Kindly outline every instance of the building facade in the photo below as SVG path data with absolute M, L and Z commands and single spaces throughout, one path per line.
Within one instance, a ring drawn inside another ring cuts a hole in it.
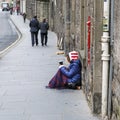
M 33 16 L 37 15 L 39 21 L 41 22 L 43 19 L 44 18 L 46 18 L 49 22 L 49 0 L 26 0 L 26 11 L 28 19 L 31 19 Z
M 120 3 L 119 0 L 25 0 L 26 5 L 24 3 L 25 8 L 26 9 L 22 11 L 26 11 L 28 19 L 30 19 L 35 15 L 39 16 L 38 17 L 39 21 L 42 21 L 43 18 L 47 18 L 50 25 L 50 29 L 56 33 L 58 40 L 57 45 L 59 50 L 64 50 L 64 51 L 66 55 L 69 51 L 76 50 L 78 51 L 82 62 L 83 68 L 83 72 L 82 76 L 83 80 L 83 90 L 85 94 L 91 109 L 93 113 L 100 114 L 101 114 L 102 98 L 102 62 L 101 57 L 103 50 L 102 52 L 101 43 L 101 38 L 103 35 L 103 16 L 104 2 L 110 1 L 110 28 L 111 28 L 109 32 L 110 37 L 109 52 L 110 55 L 108 76 L 109 80 L 108 81 L 109 83 L 107 96 L 109 96 L 107 100 L 107 113 L 108 117 L 112 120 L 120 120 L 120 89 L 119 64 L 120 64 L 119 55 L 120 50 L 119 45 L 119 32 L 120 32 L 119 28 L 120 24 L 119 20 L 120 16 L 119 7 Z
M 114 16 L 113 23 L 112 22 L 113 28 L 112 27 L 113 39 L 112 40 L 113 44 L 112 42 L 113 46 L 112 45 L 113 52 L 112 50 L 113 58 L 113 69 L 112 74 L 113 72 L 112 81 L 112 120 L 120 120 L 120 76 L 119 78 L 120 74 L 119 75 L 120 71 L 120 61 L 119 57 L 120 59 L 119 55 L 120 56 L 119 52 L 120 54 L 120 29 L 119 31 L 120 25 L 120 10 L 119 12 L 120 1 L 118 0 L 113 0 L 114 2 L 114 8 L 113 6 L 114 10 L 113 12 Z
M 8 2 L 10 7 L 14 6 L 13 5 L 13 0 L 0 0 L 0 10 L 1 8 L 1 3 L 4 2 Z
M 20 3 L 20 12 L 23 13 L 21 14 L 26 13 L 26 0 L 21 0 Z
M 101 111 L 101 90 L 102 86 L 101 77 L 101 46 L 100 42 L 102 34 L 102 15 L 103 1 L 101 0 L 73 0 L 60 0 L 62 1 L 57 0 L 53 0 L 50 4 L 51 8 L 51 13 L 50 15 L 51 21 L 50 21 L 52 29 L 53 30 L 55 31 L 58 37 L 58 46 L 59 48 L 64 50 L 66 54 L 70 51 L 75 50 L 79 51 L 83 65 L 83 83 L 84 91 L 90 104 L 91 108 L 94 113 L 100 113 Z M 62 41 L 63 43 L 61 47 L 61 45 Z
M 103 1 L 101 0 L 95 0 L 97 1 L 91 0 L 49 0 L 51 1 L 45 0 L 26 0 L 26 7 L 27 17 L 30 19 L 33 15 L 37 15 L 40 22 L 42 18 L 46 17 L 49 21 L 51 31 L 52 30 L 56 33 L 58 38 L 58 42 L 57 44 L 59 49 L 64 50 L 66 55 L 69 51 L 76 50 L 79 52 L 83 66 L 83 76 L 82 74 L 83 80 L 83 88 L 92 111 L 95 113 L 100 113 L 101 111 L 101 86 L 102 88 L 101 81 L 101 46 L 100 42 L 102 34 L 102 15 Z

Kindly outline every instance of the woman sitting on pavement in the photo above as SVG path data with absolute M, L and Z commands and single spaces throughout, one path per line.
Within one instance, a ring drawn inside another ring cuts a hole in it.
M 81 75 L 82 65 L 78 55 L 78 52 L 74 51 L 70 52 L 67 56 L 67 59 L 70 64 L 69 63 L 69 67 L 65 67 L 64 65 L 60 63 L 59 69 L 55 75 L 50 81 L 47 87 L 48 88 L 64 88 L 77 89 L 81 89 Z

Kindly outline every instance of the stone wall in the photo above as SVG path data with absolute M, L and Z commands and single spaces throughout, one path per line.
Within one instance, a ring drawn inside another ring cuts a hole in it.
M 26 8 L 27 18 L 30 19 L 34 16 L 37 15 L 37 17 L 40 23 L 41 21 L 42 23 L 43 18 L 46 18 L 48 21 L 49 23 L 49 0 L 26 0 Z
M 32 0 L 26 0 L 26 8 L 27 18 L 30 19 L 35 15 L 35 0 L 34 1 Z
M 112 120 L 120 120 L 120 9 L 119 11 L 120 7 L 120 2 L 119 0 L 115 0 L 114 15 L 114 49 L 113 53 L 114 51 L 113 57 L 114 55 L 114 64 L 113 62 L 114 69 L 113 74 L 112 89 L 113 90 L 112 93 L 113 93 L 112 98 L 112 104 L 113 102 L 112 107 L 113 105 L 112 110 Z
M 64 48 L 64 43 L 63 42 L 65 38 L 65 9 L 64 11 L 65 6 L 64 2 L 66 1 L 62 0 L 58 1 L 60 0 L 56 0 L 56 2 L 50 1 L 50 23 L 51 29 L 55 32 L 56 32 L 58 40 L 57 43 L 58 48 L 61 50 L 65 49 Z
M 101 61 L 101 46 L 100 42 L 102 34 L 102 14 L 103 2 L 99 0 L 86 0 L 83 4 L 81 0 L 82 7 L 81 5 L 81 21 L 85 21 L 83 22 L 85 23 L 81 22 L 82 23 L 80 27 L 81 29 L 79 30 L 84 30 L 84 31 L 81 35 L 80 43 L 83 44 L 80 49 L 80 50 L 84 50 L 85 58 L 85 64 L 84 62 L 85 67 L 84 74 L 85 74 L 84 83 L 85 88 L 85 92 L 87 96 L 87 99 L 90 104 L 91 108 L 94 113 L 100 114 L 101 112 L 101 102 L 102 84 L 102 79 L 101 70 L 102 66 Z M 89 31 L 89 27 L 87 24 L 90 19 L 90 30 L 91 31 Z M 88 46 L 89 42 L 88 43 L 89 39 L 90 38 L 90 50 Z M 89 36 L 89 32 L 90 32 L 90 37 Z M 82 14 L 83 12 L 84 14 L 83 16 Z
M 67 52 L 72 50 L 76 50 L 79 51 L 81 58 L 83 66 L 83 89 L 86 95 L 87 99 L 90 104 L 91 108 L 94 113 L 100 113 L 101 111 L 101 96 L 102 80 L 101 76 L 102 72 L 101 50 L 101 46 L 102 26 L 103 1 L 104 0 L 50 0 L 49 8 L 50 8 L 48 12 L 49 17 L 50 29 L 56 32 L 58 38 L 58 42 L 57 44 L 59 49 L 64 50 Z M 120 1 L 118 0 L 114 0 L 115 4 L 114 11 L 114 40 L 113 63 L 114 69 L 113 73 L 112 90 L 112 120 L 120 120 L 120 67 L 120 35 L 120 9 L 119 11 L 120 5 Z M 39 15 L 39 20 L 41 20 L 39 11 L 40 12 L 41 11 L 40 7 L 37 3 L 36 7 L 35 5 L 34 3 L 36 0 L 26 0 L 27 17 L 30 18 L 37 12 L 38 17 Z M 91 20 L 91 27 L 90 40 L 91 38 L 90 47 L 90 63 L 88 66 L 88 25 L 87 27 L 88 16 L 90 16 Z M 38 4 L 42 0 L 37 0 Z M 36 8 L 37 5 L 37 10 L 35 11 Z
M 40 1 L 36 1 L 36 13 L 39 21 L 42 22 L 45 17 L 48 21 L 49 23 L 49 0 L 44 1 L 42 0 L 38 0 Z
M 87 97 L 88 100 L 91 106 L 92 111 L 95 113 L 100 113 L 101 111 L 101 62 L 101 46 L 100 42 L 102 34 L 102 12 L 101 8 L 103 7 L 102 5 L 102 1 L 98 0 L 71 0 L 56 0 L 56 3 L 52 1 L 50 3 L 52 6 L 50 11 L 55 14 L 54 15 L 53 17 L 51 13 L 51 21 L 53 30 L 57 33 L 58 38 L 58 42 L 60 41 L 63 36 L 63 41 L 64 45 L 63 49 L 66 53 L 72 50 L 76 50 L 79 51 L 83 65 L 83 88 Z M 88 28 L 87 23 L 89 15 L 91 18 L 91 35 L 90 40 L 91 38 L 90 47 L 90 63 L 88 66 L 88 47 L 87 49 L 88 44 L 87 39 L 88 41 Z

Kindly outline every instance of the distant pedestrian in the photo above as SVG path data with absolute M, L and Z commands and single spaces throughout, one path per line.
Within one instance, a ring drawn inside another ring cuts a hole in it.
M 34 46 L 34 42 L 37 42 L 36 43 L 36 47 L 38 44 L 38 37 L 39 25 L 39 21 L 37 20 L 37 16 L 34 16 L 31 20 L 29 24 L 30 28 L 31 35 L 32 45 L 33 46 Z M 35 38 L 35 41 L 34 40 Z
M 24 23 L 26 22 L 26 18 L 27 14 L 25 13 L 23 13 L 23 17 Z
M 19 15 L 19 7 L 16 8 L 17 15 Z
M 13 8 L 11 6 L 10 11 L 11 16 L 13 13 Z
M 40 23 L 39 27 L 41 31 L 40 35 L 41 33 L 41 42 L 42 46 L 46 45 L 47 46 L 48 39 L 48 35 L 47 37 L 48 33 L 49 25 L 47 21 L 46 23 L 46 19 L 42 19 L 44 20 Z

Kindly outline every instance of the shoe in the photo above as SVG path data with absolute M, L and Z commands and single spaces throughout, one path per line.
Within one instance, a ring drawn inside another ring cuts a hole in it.
M 77 91 L 78 90 L 82 89 L 81 86 L 76 86 Z
M 49 86 L 45 86 L 45 88 L 50 89 L 50 87 Z

